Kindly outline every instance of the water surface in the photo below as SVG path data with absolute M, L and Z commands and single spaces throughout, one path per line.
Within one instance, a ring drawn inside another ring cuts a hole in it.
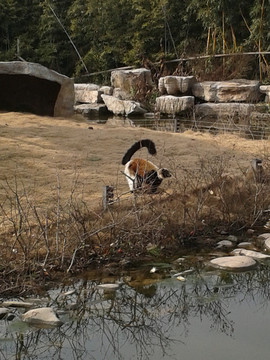
M 156 359 L 214 360 L 241 359 L 269 359 L 270 310 L 268 305 L 270 290 L 270 273 L 268 264 L 261 264 L 257 269 L 250 272 L 234 273 L 215 271 L 204 268 L 184 274 L 185 281 L 179 281 L 173 275 L 176 270 L 173 266 L 158 264 L 156 273 L 150 273 L 151 265 L 105 279 L 92 272 L 66 286 L 51 290 L 45 298 L 39 299 L 42 305 L 54 306 L 64 324 L 59 328 L 39 329 L 28 326 L 20 321 L 17 310 L 13 312 L 17 315 L 12 321 L 0 320 L 1 337 L 0 348 L 1 359 L 111 359 Z M 96 287 L 101 282 L 112 282 L 121 284 L 117 290 L 108 292 Z M 70 290 L 76 290 L 73 294 L 61 295 Z

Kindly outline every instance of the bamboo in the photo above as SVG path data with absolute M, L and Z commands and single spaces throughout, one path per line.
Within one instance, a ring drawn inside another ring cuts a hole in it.
M 206 50 L 206 54 L 209 54 L 209 49 L 210 41 L 211 29 L 209 26 L 208 30 L 207 41 Z
M 224 7 L 222 10 L 222 45 L 224 55 L 226 51 L 226 47 L 225 32 L 225 18 Z M 225 62 L 225 58 L 223 58 L 223 74 L 224 76 Z
M 250 28 L 245 18 L 241 9 L 240 7 L 240 13 L 245 24 L 250 34 L 252 33 Z M 264 52 L 261 52 L 261 55 L 263 59 L 266 66 L 268 67 L 268 64 L 264 56 Z M 257 42 L 255 39 L 255 43 L 257 47 L 259 47 Z
M 237 46 L 236 43 L 236 39 L 234 31 L 232 25 L 231 26 L 231 30 L 233 45 L 233 51 L 236 51 Z
M 216 28 L 214 28 L 214 31 L 212 37 L 213 38 L 212 43 L 212 52 L 214 55 L 215 51 L 216 39 Z
M 258 49 L 260 53 L 261 51 L 261 41 L 262 37 L 263 21 L 264 5 L 264 0 L 262 0 L 261 9 L 260 23 L 259 30 L 259 38 Z M 260 82 L 262 79 L 262 70 L 261 55 L 259 55 L 259 68 L 260 78 Z

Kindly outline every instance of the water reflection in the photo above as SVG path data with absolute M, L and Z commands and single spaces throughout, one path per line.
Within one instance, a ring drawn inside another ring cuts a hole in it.
M 99 280 L 82 278 L 69 286 L 51 291 L 44 301 L 46 306 L 54 306 L 65 325 L 55 329 L 36 329 L 21 322 L 18 317 L 10 322 L 4 320 L 0 321 L 1 342 L 0 349 L 1 359 L 112 359 L 178 359 L 180 354 L 185 354 L 185 360 L 196 358 L 203 359 L 199 352 L 194 354 L 196 347 L 200 348 L 197 332 L 203 337 L 207 333 L 208 338 L 233 338 L 236 345 L 235 328 L 245 320 L 236 314 L 246 313 L 246 308 L 256 309 L 258 321 L 267 314 L 270 291 L 270 273 L 268 264 L 262 264 L 256 271 L 239 273 L 196 271 L 186 276 L 186 281 L 182 282 L 169 275 L 168 271 L 160 276 L 149 274 L 143 285 L 134 279 L 135 274 L 124 274 L 116 280 L 122 284 L 117 291 L 105 291 L 97 287 Z M 189 358 L 187 350 L 189 339 L 193 339 L 194 349 Z M 210 348 L 205 357 L 211 358 Z M 242 328 L 240 332 L 244 333 L 250 329 Z M 255 328 L 260 325 L 253 322 Z

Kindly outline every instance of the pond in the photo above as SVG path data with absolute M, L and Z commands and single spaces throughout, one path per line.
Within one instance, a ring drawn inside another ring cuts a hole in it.
M 106 275 L 93 271 L 84 274 L 79 278 L 73 279 L 70 283 L 51 290 L 43 297 L 36 299 L 23 299 L 27 301 L 32 301 L 40 306 L 52 306 L 63 322 L 62 326 L 54 328 L 38 328 L 28 325 L 20 320 L 20 313 L 26 310 L 13 309 L 7 318 L 0 320 L 0 359 L 63 359 L 68 360 L 83 359 L 156 359 L 214 360 L 241 359 L 249 360 L 269 358 L 270 311 L 269 307 L 270 285 L 270 265 L 264 262 L 252 271 L 238 273 L 209 269 L 205 258 L 199 256 L 191 259 L 184 257 L 170 263 L 145 264 L 116 275 Z M 107 290 L 98 285 L 112 283 L 118 285 L 117 289 Z

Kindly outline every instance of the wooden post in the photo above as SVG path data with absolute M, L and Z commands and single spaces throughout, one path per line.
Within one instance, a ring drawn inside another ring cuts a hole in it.
M 177 132 L 177 128 L 178 122 L 176 116 L 174 119 L 174 125 L 173 123 L 174 127 L 174 132 L 176 133 Z
M 114 190 L 112 186 L 109 186 L 107 185 L 103 187 L 103 193 L 102 200 L 103 208 L 105 211 L 110 203 L 111 203 L 114 196 Z

